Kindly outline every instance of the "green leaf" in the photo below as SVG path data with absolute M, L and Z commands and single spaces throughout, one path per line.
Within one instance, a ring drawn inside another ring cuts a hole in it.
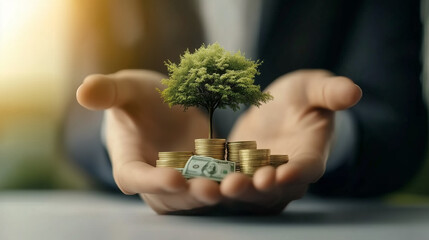
M 167 87 L 162 91 L 158 90 L 164 100 L 170 107 L 174 105 L 182 105 L 185 110 L 190 107 L 199 107 L 215 110 L 215 107 L 222 108 L 229 107 L 235 111 L 239 109 L 239 105 L 243 104 L 259 106 L 273 99 L 269 93 L 264 93 L 260 91 L 260 86 L 254 84 L 255 76 L 260 74 L 257 68 L 263 63 L 260 61 L 253 61 L 245 58 L 240 51 L 232 53 L 225 50 L 217 43 L 205 46 L 204 44 L 192 53 L 187 49 L 180 58 L 180 62 L 177 64 L 170 61 L 165 62 L 168 72 L 168 79 L 163 79 L 161 83 Z

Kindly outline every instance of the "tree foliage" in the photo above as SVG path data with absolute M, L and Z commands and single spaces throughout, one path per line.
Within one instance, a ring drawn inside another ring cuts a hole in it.
M 260 61 L 252 61 L 245 58 L 240 52 L 232 53 L 225 50 L 217 43 L 206 46 L 204 45 L 191 54 L 188 49 L 180 58 L 180 63 L 176 64 L 169 61 L 166 62 L 169 75 L 169 79 L 163 79 L 162 82 L 167 88 L 161 91 L 161 95 L 166 103 L 171 106 L 176 105 L 181 105 L 186 109 L 189 107 L 202 107 L 206 109 L 210 117 L 210 136 L 211 138 L 212 117 L 215 109 L 229 107 L 234 111 L 238 110 L 240 104 L 246 104 L 258 106 L 274 98 L 268 93 L 264 93 L 260 91 L 260 86 L 254 84 L 254 77 L 259 74 L 258 67 L 261 63 Z

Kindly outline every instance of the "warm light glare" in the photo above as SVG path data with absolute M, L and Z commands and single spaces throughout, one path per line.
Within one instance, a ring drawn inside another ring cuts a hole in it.
M 42 4 L 40 4 L 40 1 L 14 0 L 0 0 L 0 32 L 3 33 L 1 40 L 7 40 L 7 37 L 14 36 L 21 29 L 30 21 L 34 18 L 36 14 L 42 10 L 39 8 L 46 7 Z
M 62 121 L 66 112 L 66 103 L 71 100 L 71 94 L 65 94 L 74 91 L 66 88 L 70 85 L 68 58 L 69 48 L 69 36 L 70 28 L 68 24 L 71 0 L 0 0 L 0 167 L 0 190 L 6 188 L 23 188 L 57 186 L 59 179 L 65 179 L 71 171 L 62 156 L 59 139 Z
M 58 53 L 64 54 L 64 51 L 60 51 L 63 44 L 60 37 L 63 37 L 64 11 L 64 7 L 67 1 L 45 0 L 36 1 L 30 0 L 0 0 L 0 77 L 0 81 L 5 81 L 4 77 L 29 75 L 34 73 L 49 74 L 57 72 L 60 63 Z
M 66 37 L 66 8 L 68 1 L 44 0 L 0 0 L 0 107 L 9 111 L 23 111 L 17 109 L 28 109 L 45 108 L 44 111 L 52 112 L 61 107 L 60 104 L 64 102 L 62 90 L 64 86 L 66 67 Z

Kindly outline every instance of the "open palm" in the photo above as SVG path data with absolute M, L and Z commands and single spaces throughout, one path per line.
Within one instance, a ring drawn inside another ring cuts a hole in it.
M 229 140 L 257 140 L 259 148 L 270 148 L 274 154 L 289 154 L 290 162 L 275 169 L 269 166 L 259 169 L 252 179 L 240 173 L 229 174 L 220 184 L 204 178 L 197 178 L 186 181 L 176 170 L 165 168 L 155 168 L 154 164 L 159 151 L 192 150 L 194 138 L 205 138 L 208 130 L 208 118 L 197 109 L 190 109 L 186 112 L 180 109 L 170 109 L 162 101 L 156 89 L 162 87 L 160 83 L 163 75 L 151 71 L 135 70 L 127 70 L 109 75 L 94 75 L 87 77 L 77 92 L 77 98 L 80 104 L 86 108 L 106 110 L 105 124 L 107 148 L 112 162 L 114 178 L 119 188 L 126 194 L 139 194 L 158 214 L 202 212 L 217 204 L 230 212 L 261 213 L 279 213 L 289 202 L 302 196 L 306 191 L 308 185 L 323 176 L 332 131 L 334 111 L 352 107 L 360 98 L 361 90 L 348 79 L 343 77 L 333 77 L 326 71 L 299 71 L 284 76 L 275 81 L 268 89 L 274 97 L 273 101 L 259 108 L 251 108 L 237 123 Z
M 302 197 L 305 193 L 309 184 L 318 180 L 324 173 L 330 146 L 331 137 L 333 132 L 333 122 L 335 111 L 349 108 L 358 102 L 362 94 L 360 88 L 350 80 L 344 77 L 336 77 L 327 71 L 317 70 L 301 70 L 282 76 L 266 89 L 274 96 L 274 100 L 258 108 L 252 107 L 238 120 L 231 134 L 230 140 L 256 140 L 259 148 L 270 148 L 272 154 L 288 154 L 290 161 L 275 170 L 271 167 L 265 167 L 258 170 L 252 180 L 239 175 L 231 176 L 232 180 L 226 179 L 222 184 L 229 184 L 235 187 L 225 187 L 222 192 L 229 198 L 243 202 L 234 206 L 246 206 L 254 211 L 267 212 L 277 212 L 281 210 L 291 201 Z M 243 186 L 241 191 L 237 191 L 239 182 Z
M 218 202 L 221 198 L 218 184 L 210 180 L 204 179 L 185 180 L 180 173 L 172 169 L 154 167 L 158 152 L 180 150 L 192 151 L 194 144 L 194 138 L 204 138 L 208 131 L 208 119 L 200 110 L 190 109 L 186 112 L 178 108 L 171 109 L 163 103 L 156 88 L 163 88 L 159 81 L 165 76 L 151 71 L 135 70 L 125 70 L 111 75 L 92 75 L 87 77 L 77 92 L 77 99 L 82 106 L 94 110 L 106 110 L 105 121 L 106 142 L 113 169 L 114 178 L 119 188 L 126 194 L 140 194 L 155 211 L 162 214 L 174 211 L 192 209 L 212 205 Z

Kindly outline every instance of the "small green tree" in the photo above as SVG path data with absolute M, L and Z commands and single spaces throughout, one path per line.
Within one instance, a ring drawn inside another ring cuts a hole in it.
M 247 60 L 239 51 L 233 54 L 225 50 L 217 43 L 206 46 L 204 45 L 191 54 L 188 49 L 181 58 L 178 65 L 169 61 L 166 62 L 169 75 L 169 79 L 163 79 L 162 83 L 168 87 L 160 92 L 164 100 L 170 107 L 174 105 L 182 105 L 185 110 L 189 107 L 202 107 L 206 109 L 208 113 L 210 121 L 209 138 L 212 138 L 212 124 L 213 114 L 216 109 L 228 107 L 235 111 L 239 109 L 239 104 L 246 104 L 260 106 L 262 102 L 265 103 L 273 98 L 270 94 L 261 92 L 259 85 L 254 85 L 254 78 L 259 72 L 257 69 L 262 62 Z

